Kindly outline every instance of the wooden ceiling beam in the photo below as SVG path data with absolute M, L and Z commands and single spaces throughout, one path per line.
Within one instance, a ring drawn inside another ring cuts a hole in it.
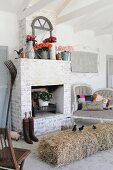
M 94 29 L 95 35 L 98 35 L 96 36 L 106 34 L 111 34 L 112 36 L 113 32 L 113 22 L 107 25 L 107 26 L 96 29 Z
M 19 20 L 23 19 L 36 12 L 43 8 L 47 5 L 51 3 L 52 2 L 54 1 L 52 0 L 40 0 L 32 6 L 27 9 L 20 14 L 19 16 Z
M 56 11 L 57 12 L 57 16 L 63 11 L 70 2 L 72 0 L 65 0 L 59 7 Z
M 99 29 L 103 29 L 111 27 L 111 25 L 112 21 L 113 23 L 112 18 L 108 19 L 106 18 L 102 18 L 104 19 L 94 20 L 90 20 L 88 23 L 86 19 L 86 23 L 76 23 L 74 26 L 74 31 L 77 32 L 78 32 L 89 29 L 90 30 L 91 29 L 92 30 Z
M 113 21 L 111 15 L 112 17 L 113 6 L 111 6 L 102 10 L 100 11 L 102 12 L 99 11 L 94 14 L 84 16 L 78 19 L 73 26 L 75 32 L 77 32 L 89 29 L 89 30 L 92 29 L 92 30 L 96 29 L 100 28 L 98 29 L 108 28 L 112 26 Z
M 97 11 L 98 10 L 103 9 L 101 8 L 105 8 L 109 5 L 113 4 L 113 0 L 99 0 L 97 1 L 92 3 L 79 9 L 69 13 L 60 17 L 58 17 L 57 22 L 57 24 L 59 24 L 69 21 L 73 19 L 75 19 L 79 17 L 84 16 Z

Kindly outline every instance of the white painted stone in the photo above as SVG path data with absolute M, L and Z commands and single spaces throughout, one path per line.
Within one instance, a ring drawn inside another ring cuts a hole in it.
M 17 68 L 17 72 L 18 72 L 13 91 L 12 100 L 12 120 L 13 128 L 18 131 L 22 131 L 22 120 L 24 117 L 25 112 L 30 113 L 28 112 L 32 110 L 31 93 L 31 88 L 32 86 L 53 85 L 64 85 L 62 89 L 63 89 L 63 95 L 64 93 L 63 99 L 61 105 L 63 105 L 63 113 L 41 118 L 35 118 L 35 132 L 38 134 L 46 133 L 52 131 L 54 131 L 60 129 L 61 125 L 61 123 L 67 116 L 71 116 L 71 86 L 69 81 L 70 73 L 70 66 L 71 66 L 69 61 L 46 60 L 36 59 L 19 59 L 14 61 Z

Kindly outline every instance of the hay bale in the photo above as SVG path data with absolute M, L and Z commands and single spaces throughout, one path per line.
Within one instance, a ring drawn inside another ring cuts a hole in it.
M 47 162 L 51 163 L 55 165 L 63 165 L 75 160 L 79 160 L 94 153 L 98 151 L 98 143 L 96 138 L 93 134 L 89 133 L 79 132 L 72 132 L 72 130 L 67 130 L 51 135 L 48 136 L 50 137 L 43 138 L 40 142 L 38 150 L 39 150 L 39 155 L 41 159 Z
M 78 131 L 74 132 L 70 129 L 59 132 L 49 135 L 46 137 L 45 137 L 40 141 L 38 150 L 39 152 L 39 157 L 43 160 L 54 165 L 58 165 L 58 166 L 67 164 L 72 161 L 81 159 L 95 153 L 99 150 L 105 150 L 111 148 L 113 145 L 113 124 L 109 123 L 106 123 L 102 124 L 96 124 L 96 130 L 92 129 L 92 126 L 86 128 L 81 132 Z
M 113 124 L 107 123 L 103 123 L 105 124 L 97 124 L 96 126 L 97 128 L 95 130 L 90 127 L 86 128 L 85 131 L 88 132 L 89 132 L 96 136 L 98 143 L 99 149 L 98 149 L 99 151 L 106 150 L 112 147 L 113 145 Z
M 95 154 L 98 150 L 98 146 L 99 148 L 98 143 L 96 136 L 91 133 L 87 131 L 87 132 L 83 130 L 82 135 L 84 135 L 84 141 L 82 138 L 83 142 L 82 146 L 83 152 L 83 158 L 86 157 L 91 156 L 89 155 Z

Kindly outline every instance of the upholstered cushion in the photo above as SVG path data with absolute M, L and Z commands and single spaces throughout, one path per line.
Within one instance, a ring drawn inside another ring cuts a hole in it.
M 101 89 L 94 92 L 94 94 L 99 94 L 105 98 L 110 98 L 110 104 L 113 104 L 113 89 L 107 88 L 103 89 Z
M 93 101 L 97 102 L 98 101 L 102 101 L 103 100 L 103 96 L 102 96 L 98 94 L 94 94 L 93 97 Z
M 82 103 L 78 103 L 78 110 L 82 110 Z
M 85 95 L 85 102 L 88 103 L 93 101 L 93 95 Z
M 78 101 L 78 103 L 85 103 L 85 96 L 83 95 L 77 95 Z
M 72 109 L 73 111 L 77 111 L 78 109 L 78 102 L 77 95 L 92 95 L 93 93 L 93 89 L 87 84 L 74 84 L 72 88 L 73 89 L 72 98 Z
M 78 110 L 81 110 L 82 108 L 82 103 L 88 103 L 93 101 L 93 96 L 91 95 L 77 95 L 78 103 Z
M 94 111 L 92 110 L 97 111 L 102 111 L 103 110 L 102 103 L 103 102 L 93 102 L 89 103 L 83 103 L 82 106 L 82 110 L 85 111 Z
M 110 103 L 111 100 L 108 96 L 104 97 L 101 95 L 97 93 L 96 92 L 93 96 L 93 101 L 95 102 L 102 101 L 103 110 L 104 109 L 108 109 L 108 107 Z
M 78 106 L 78 110 L 81 110 L 82 108 L 82 103 L 85 103 L 85 96 L 83 95 L 77 95 L 77 100 Z

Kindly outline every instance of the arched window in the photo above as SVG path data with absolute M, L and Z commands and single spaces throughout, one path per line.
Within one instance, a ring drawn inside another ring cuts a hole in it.
M 53 27 L 51 22 L 50 21 L 50 20 L 43 16 L 39 16 L 37 17 L 33 20 L 31 25 L 32 29 L 32 34 L 37 36 L 38 42 L 41 41 L 46 38 L 50 36 L 52 36 Z M 40 41 L 39 39 L 40 37 Z

